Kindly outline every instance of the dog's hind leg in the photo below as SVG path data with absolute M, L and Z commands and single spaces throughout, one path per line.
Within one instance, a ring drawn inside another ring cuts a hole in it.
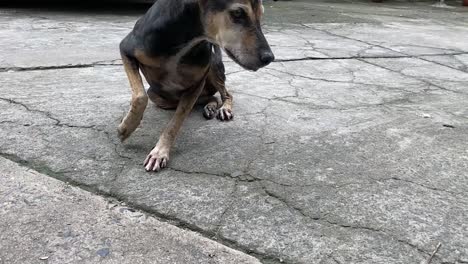
M 205 105 L 203 109 L 203 116 L 207 119 L 212 119 L 216 116 L 220 103 L 217 97 L 213 96 L 201 96 L 198 101 L 197 104 L 203 104 Z
M 140 123 L 147 105 L 148 99 L 147 95 L 145 91 L 141 76 L 139 72 L 139 65 L 138 61 L 134 58 L 129 56 L 123 52 L 121 52 L 122 59 L 123 63 L 130 85 L 132 93 L 131 105 L 130 109 L 120 124 L 118 128 L 118 136 L 122 141 L 129 137 L 135 130 Z

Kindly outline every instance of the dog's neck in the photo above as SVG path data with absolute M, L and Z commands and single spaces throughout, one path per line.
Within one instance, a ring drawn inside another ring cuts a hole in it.
M 202 5 L 199 0 L 199 11 L 200 17 L 199 15 L 200 22 L 203 27 L 203 33 L 202 40 L 205 40 L 214 45 L 221 47 L 221 44 L 218 39 L 216 33 L 213 29 L 212 21 L 207 21 L 206 13 Z

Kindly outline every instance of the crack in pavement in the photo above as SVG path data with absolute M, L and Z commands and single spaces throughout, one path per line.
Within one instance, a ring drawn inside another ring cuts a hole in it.
M 297 37 L 305 41 L 306 45 L 307 46 L 311 48 L 312 48 L 313 52 L 314 50 L 315 52 L 325 56 L 326 59 L 327 57 L 328 59 L 329 55 L 325 53 L 320 51 L 316 48 L 314 43 L 310 40 L 303 36 L 302 37 L 302 33 L 295 30 L 290 30 L 296 34 L 288 34 L 291 35 L 294 37 Z M 308 50 L 304 50 L 302 51 L 306 51 Z M 304 53 L 303 54 L 304 56 Z
M 397 98 L 377 103 L 366 103 L 354 105 L 338 107 L 337 106 L 319 105 L 308 102 L 300 102 L 288 100 L 288 98 L 297 98 L 293 96 L 275 97 L 270 98 L 248 93 L 247 93 L 237 91 L 233 93 L 241 94 L 258 98 L 270 100 L 283 102 L 299 106 L 303 106 L 309 109 L 314 110 L 330 110 L 343 111 L 357 109 L 366 109 L 384 107 L 393 106 L 397 106 L 402 103 L 414 103 L 409 99 L 427 91 L 415 92 L 410 92 L 402 98 Z M 260 114 L 258 112 L 249 114 L 248 115 Z M 307 98 L 306 96 L 302 98 Z M 342 104 L 336 103 L 340 105 Z
M 123 64 L 118 62 L 119 58 L 114 60 L 104 61 L 98 61 L 90 63 L 76 64 L 57 65 L 45 66 L 20 67 L 0 67 L 0 72 L 12 72 L 33 71 L 53 70 L 62 69 L 85 68 L 89 68 L 97 66 L 120 66 Z
M 4 152 L 0 151 L 0 157 L 2 157 L 12 161 L 22 166 L 36 171 L 61 181 L 91 192 L 98 194 L 102 194 L 98 189 L 96 184 L 87 184 L 70 179 L 65 177 L 65 173 L 74 173 L 80 171 L 56 171 L 41 162 L 37 162 L 33 160 L 26 160 L 14 154 Z M 96 191 L 91 190 L 97 190 Z
M 206 175 L 225 178 L 229 178 L 239 182 L 253 183 L 256 182 L 269 182 L 276 185 L 286 187 L 302 187 L 315 186 L 314 184 L 306 185 L 301 185 L 281 183 L 270 179 L 258 178 L 247 172 L 251 169 L 247 166 L 246 170 L 241 174 L 231 173 L 222 173 L 224 174 L 217 173 L 198 171 L 190 171 L 172 167 L 167 167 L 164 169 L 168 169 L 173 171 L 180 172 L 187 174 Z
M 459 71 L 466 73 L 468 73 L 468 67 L 461 61 L 454 56 L 459 55 L 465 55 L 463 54 L 456 54 L 452 55 L 449 56 L 451 56 L 465 66 L 462 69 L 448 65 L 435 61 L 424 58 L 425 57 L 429 57 L 431 56 L 418 57 L 418 59 L 435 64 L 446 67 Z
M 454 195 L 461 195 L 465 193 L 461 192 L 455 192 L 438 188 L 430 186 L 416 182 L 406 179 L 404 179 L 396 177 L 390 177 L 392 178 L 382 179 L 376 179 L 375 182 L 397 181 L 400 181 L 412 184 L 417 185 L 424 188 L 435 191 L 443 192 Z
M 30 108 L 27 104 L 18 101 L 13 99 L 0 97 L 0 100 L 8 102 L 8 103 L 21 106 L 29 112 L 38 113 L 51 120 L 55 122 L 53 125 L 63 127 L 63 126 L 67 127 L 76 128 L 93 128 L 96 126 L 92 125 L 88 126 L 73 125 L 71 124 L 63 123 L 57 118 L 53 116 L 50 112 L 42 110 Z
M 425 79 L 421 77 L 404 74 L 403 72 L 392 69 L 391 68 L 380 65 L 381 64 L 371 62 L 365 59 L 360 59 L 359 61 L 387 70 L 401 75 L 405 77 L 420 81 L 426 84 L 448 92 L 452 92 L 453 93 L 467 95 L 467 93 L 459 91 L 452 90 L 436 84 Z
M 416 55 L 408 55 L 410 54 L 399 55 L 365 56 L 349 56 L 327 57 L 319 57 L 309 56 L 300 58 L 280 59 L 275 59 L 274 63 L 275 62 L 287 62 L 304 61 L 327 60 L 347 60 L 370 59 L 390 59 L 411 58 L 422 59 L 421 57 L 445 56 L 467 55 L 468 52 L 452 52 L 454 53 L 432 54 L 424 54 L 424 53 Z M 439 64 L 447 67 L 454 68 L 444 64 Z M 436 63 L 429 60 L 425 60 L 429 62 Z M 453 68 L 459 70 L 461 69 Z
M 338 264 L 343 264 L 341 262 L 336 259 L 336 256 L 335 258 L 332 254 L 330 257 L 334 262 Z
M 291 184 L 278 182 L 271 179 L 265 178 L 260 178 L 256 177 L 249 173 L 251 164 L 249 164 L 243 174 L 235 175 L 237 174 L 225 173 L 221 174 L 217 173 L 198 171 L 192 171 L 180 169 L 172 167 L 167 167 L 167 169 L 188 174 L 196 174 L 207 175 L 226 178 L 230 178 L 236 181 L 241 182 L 245 182 L 249 183 L 258 182 L 261 184 L 263 182 L 268 182 L 278 186 L 287 187 L 302 187 L 319 186 L 327 188 L 341 189 L 351 185 L 360 185 L 367 184 L 371 185 L 380 182 L 384 183 L 388 181 L 400 181 L 413 184 L 429 190 L 443 192 L 454 195 L 460 195 L 464 193 L 459 192 L 455 192 L 434 187 L 423 184 L 413 181 L 396 177 L 394 177 L 383 179 L 374 179 L 358 182 L 352 182 L 339 185 L 333 184 Z M 261 150 L 260 152 L 265 151 Z
M 442 262 L 442 264 L 468 264 L 468 260 L 464 260 L 458 259 L 454 262 Z
M 29 112 L 38 113 L 51 120 L 56 122 L 50 125 L 53 126 L 72 128 L 91 129 L 97 132 L 104 134 L 110 143 L 114 145 L 114 152 L 121 158 L 129 160 L 132 160 L 132 158 L 124 155 L 119 151 L 118 152 L 119 143 L 115 142 L 110 134 L 110 132 L 97 128 L 96 125 L 88 125 L 88 126 L 68 124 L 69 123 L 64 123 L 59 119 L 53 116 L 50 112 L 42 110 L 30 108 L 27 104 L 8 98 L 4 98 L 0 97 L 0 99 L 9 103 L 21 106 Z M 17 122 L 11 121 L 2 121 L 0 124 L 4 123 L 8 123 L 26 126 L 30 126 L 30 124 L 21 124 Z M 37 125 L 40 126 L 50 126 L 49 124 Z
M 220 219 L 218 223 L 216 224 L 217 228 L 217 229 L 215 232 L 215 238 L 218 238 L 220 234 L 221 229 L 223 226 L 225 216 L 228 211 L 233 207 L 235 200 L 236 193 L 238 189 L 238 186 L 239 180 L 236 179 L 234 184 L 233 189 L 229 196 L 230 201 L 228 205 L 226 207 L 221 214 L 219 218 Z
M 313 221 L 343 228 L 348 229 L 365 230 L 370 232 L 379 233 L 383 235 L 391 238 L 416 250 L 422 254 L 430 256 L 431 254 L 421 249 L 417 246 L 409 242 L 399 238 L 397 238 L 392 235 L 388 233 L 382 229 L 370 227 L 354 225 L 340 223 L 331 221 L 322 217 L 312 217 L 306 214 L 302 209 L 292 205 L 286 200 L 280 196 L 273 193 L 264 187 L 263 189 L 266 194 L 271 197 L 274 198 L 284 204 L 286 207 L 299 214 L 304 218 L 309 219 Z
M 409 58 L 414 58 L 418 59 L 456 70 L 467 73 L 467 71 L 454 67 L 444 64 L 425 59 L 422 57 L 446 56 L 450 56 L 463 55 L 468 54 L 466 51 L 448 49 L 419 45 L 402 45 L 407 46 L 420 47 L 450 51 L 450 53 L 435 53 L 425 54 L 411 55 L 388 47 L 359 39 L 334 33 L 327 30 L 321 29 L 316 28 L 305 24 L 300 24 L 304 27 L 311 29 L 328 34 L 328 35 L 346 39 L 355 41 L 363 43 L 372 47 L 377 47 L 393 52 L 400 54 L 400 55 L 390 56 L 392 55 L 384 56 L 360 56 L 343 57 L 340 59 L 351 59 L 354 57 L 354 59 L 376 59 Z M 326 57 L 322 59 L 327 59 Z
M 246 174 L 241 174 L 237 175 L 234 173 L 222 173 L 224 174 L 217 173 L 198 171 L 189 171 L 177 168 L 171 167 L 167 167 L 164 169 L 168 169 L 173 171 L 180 172 L 187 174 L 207 175 L 219 177 L 226 178 L 234 179 L 235 181 L 244 182 L 249 182 L 262 181 L 262 179 L 256 178 L 250 175 Z

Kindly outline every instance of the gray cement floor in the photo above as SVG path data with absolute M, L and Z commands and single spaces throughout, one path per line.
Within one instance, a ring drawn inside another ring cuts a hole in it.
M 258 260 L 244 253 L 231 249 L 192 231 L 184 230 L 159 220 L 143 212 L 135 210 L 113 199 L 103 198 L 17 164 L 0 156 L 1 179 L 0 192 L 2 196 L 0 214 L 0 263 L 18 264 L 33 263 L 86 263 L 131 264 L 156 263 L 160 264 L 175 263 L 207 263 L 260 264 Z
M 227 59 L 228 87 L 233 93 L 235 118 L 233 122 L 205 121 L 199 108 L 187 120 L 171 156 L 170 168 L 156 174 L 145 172 L 142 163 L 172 114 L 149 105 L 140 128 L 122 145 L 116 137 L 116 126 L 128 109 L 130 90 L 118 54 L 118 42 L 127 34 L 139 15 L 134 12 L 114 12 L 5 8 L 0 10 L 0 155 L 21 165 L 99 195 L 116 199 L 161 220 L 192 231 L 268 263 L 426 263 L 437 244 L 442 245 L 430 263 L 468 263 L 468 9 L 457 6 L 451 9 L 434 9 L 427 0 L 409 3 L 389 1 L 379 4 L 358 1 L 266 2 L 266 34 L 278 60 L 259 72 L 246 72 Z M 0 243 L 3 248 L 17 239 L 13 235 Z M 93 263 L 97 256 L 90 256 L 84 262 Z M 0 225 L 0 230 L 8 229 L 8 225 Z M 21 263 L 39 263 L 35 259 Z

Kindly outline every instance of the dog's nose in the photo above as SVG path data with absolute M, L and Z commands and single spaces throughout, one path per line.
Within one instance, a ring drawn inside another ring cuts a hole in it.
M 269 64 L 275 59 L 274 54 L 270 51 L 265 51 L 260 54 L 260 60 L 264 66 L 268 65 Z

